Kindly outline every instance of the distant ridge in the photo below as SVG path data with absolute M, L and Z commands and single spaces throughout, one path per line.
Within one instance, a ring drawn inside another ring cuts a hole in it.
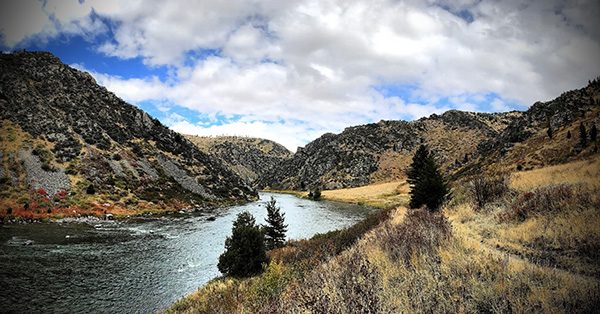
M 375 183 L 398 180 L 402 178 L 417 147 L 421 144 L 427 144 L 435 155 L 446 175 L 457 177 L 486 170 L 490 167 L 500 171 L 500 167 L 513 167 L 519 164 L 527 169 L 550 163 L 559 163 L 576 157 L 583 149 L 566 140 L 567 129 L 571 130 L 574 137 L 580 123 L 590 126 L 594 123 L 599 125 L 598 112 L 600 97 L 598 80 L 594 80 L 587 87 L 567 92 L 549 102 L 537 102 L 524 112 L 515 111 L 503 113 L 478 113 L 450 110 L 441 115 L 434 114 L 429 117 L 410 122 L 402 121 L 386 121 L 347 128 L 339 134 L 325 134 L 302 148 L 290 159 L 286 160 L 258 179 L 258 188 L 303 190 L 316 188 L 331 189 L 362 186 Z M 549 126 L 559 135 L 548 147 L 538 144 L 547 134 Z M 514 148 L 516 144 L 536 146 L 544 156 L 532 157 L 532 152 Z M 559 151 L 549 147 L 561 147 Z
M 202 137 L 190 135 L 183 135 L 189 140 L 206 153 L 217 157 L 234 172 L 251 185 L 261 176 L 267 173 L 276 166 L 285 160 L 289 159 L 293 154 L 282 145 L 270 140 L 248 137 L 230 136 Z

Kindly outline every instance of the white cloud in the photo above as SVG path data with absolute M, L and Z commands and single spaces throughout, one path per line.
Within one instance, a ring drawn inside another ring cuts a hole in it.
M 215 125 L 207 127 L 197 124 L 193 124 L 186 121 L 179 121 L 170 125 L 170 128 L 179 133 L 201 136 L 213 136 L 217 135 L 240 136 L 248 136 L 269 139 L 283 145 L 294 153 L 298 147 L 302 147 L 309 141 L 313 140 L 327 131 L 325 130 L 307 130 L 304 125 L 291 122 L 282 122 L 248 121 L 244 122 L 240 121 L 222 125 Z
M 600 27 L 596 20 L 600 12 L 600 4 L 596 1 L 537 0 L 528 2 L 481 0 L 440 1 L 342 0 L 261 1 L 248 0 L 216 1 L 87 1 L 82 5 L 65 5 L 64 1 L 48 0 L 41 15 L 41 2 L 23 1 L 15 6 L 15 12 L 31 12 L 32 24 L 18 23 L 19 19 L 0 21 L 5 42 L 11 45 L 35 35 L 50 38 L 63 31 L 92 37 L 110 27 L 115 37 L 99 45 L 101 53 L 125 59 L 139 57 L 149 66 L 166 65 L 172 74 L 165 81 L 152 77 L 125 79 L 101 73 L 93 73 L 96 80 L 129 102 L 154 101 L 159 109 L 169 115 L 171 104 L 188 108 L 208 117 L 236 115 L 246 117 L 231 124 L 206 129 L 204 125 L 186 125 L 186 120 L 168 120 L 173 127 L 227 133 L 243 131 L 272 136 L 291 136 L 295 139 L 289 145 L 296 146 L 327 131 L 340 131 L 346 126 L 387 119 L 416 118 L 452 108 L 471 110 L 486 108 L 495 111 L 522 108 L 538 100 L 548 100 L 567 90 L 580 87 L 600 73 Z M 385 98 L 376 86 L 411 85 L 412 93 Z M 91 18 L 92 10 L 110 24 Z M 487 106 L 481 107 L 490 93 L 495 95 Z M 272 135 L 267 126 L 284 128 Z M 435 105 L 440 99 L 449 99 L 448 104 Z

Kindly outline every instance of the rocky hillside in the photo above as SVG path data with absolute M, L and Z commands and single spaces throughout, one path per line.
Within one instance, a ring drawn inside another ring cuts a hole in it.
M 326 189 L 361 186 L 366 184 L 400 179 L 404 174 L 405 168 L 410 164 L 412 156 L 417 147 L 423 143 L 429 145 L 438 157 L 439 162 L 446 171 L 456 169 L 474 158 L 478 153 L 478 145 L 497 136 L 510 124 L 522 114 L 517 112 L 496 114 L 472 113 L 452 110 L 440 115 L 435 115 L 412 122 L 400 121 L 381 121 L 377 123 L 346 128 L 341 134 L 326 134 L 297 151 L 292 159 L 285 161 L 268 174 L 259 180 L 259 186 L 263 188 L 290 189 L 304 189 L 318 187 Z
M 505 160 L 509 163 L 531 163 L 530 168 L 534 165 L 543 165 L 538 156 L 530 156 L 521 147 L 533 145 L 527 140 L 547 136 L 548 127 L 564 139 L 569 127 L 575 139 L 580 121 L 584 123 L 589 130 L 594 122 L 598 125 L 597 116 L 599 84 L 596 80 L 583 89 L 567 92 L 554 100 L 544 103 L 538 102 L 525 112 L 489 113 L 474 113 L 451 110 L 441 115 L 435 115 L 415 121 L 388 121 L 346 128 L 341 134 L 326 134 L 298 150 L 292 159 L 286 160 L 258 180 L 258 187 L 263 188 L 304 190 L 311 188 L 332 189 L 363 186 L 363 185 L 400 179 L 411 162 L 415 150 L 421 144 L 427 144 L 436 155 L 439 163 L 447 175 L 462 175 L 479 171 L 483 167 L 493 166 Z M 554 164 L 582 151 L 582 147 L 573 146 L 562 140 L 565 147 L 559 149 L 560 153 L 550 148 L 545 151 L 546 159 L 555 158 Z
M 185 135 L 186 138 L 196 145 L 203 151 L 216 157 L 219 159 L 234 172 L 251 185 L 260 177 L 267 173 L 277 165 L 291 157 L 292 153 L 283 146 L 275 142 L 269 140 L 256 138 L 231 136 L 209 137 L 202 137 L 189 135 Z
M 516 120 L 509 124 L 499 136 L 482 143 L 479 148 L 481 159 L 462 169 L 467 171 L 484 166 L 500 171 L 517 169 L 529 170 L 546 166 L 560 164 L 573 160 L 583 159 L 598 152 L 598 140 L 592 129 L 600 127 L 600 78 L 590 82 L 586 87 L 566 92 L 553 100 L 546 102 L 536 102 Z
M 22 52 L 0 55 L 0 117 L 2 132 L 0 159 L 0 174 L 14 191 L 9 193 L 5 186 L 2 197 L 18 195 L 17 189 L 41 189 L 51 195 L 64 191 L 73 196 L 92 184 L 96 202 L 138 201 L 165 202 L 173 200 L 195 202 L 252 199 L 257 193 L 218 160 L 208 155 L 178 133 L 172 131 L 141 110 L 125 102 L 95 82 L 91 75 L 69 67 L 61 62 L 58 58 L 47 52 Z

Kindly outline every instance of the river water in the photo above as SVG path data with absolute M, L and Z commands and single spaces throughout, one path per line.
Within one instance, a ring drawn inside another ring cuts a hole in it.
M 193 292 L 199 287 L 220 274 L 217 268 L 218 257 L 224 250 L 224 242 L 238 213 L 248 211 L 256 217 L 257 223 L 263 223 L 266 216 L 265 203 L 273 196 L 285 214 L 286 222 L 289 226 L 287 236 L 293 239 L 308 238 L 317 233 L 348 227 L 364 218 L 373 209 L 357 205 L 325 201 L 312 201 L 285 194 L 261 193 L 259 201 L 242 205 L 216 209 L 213 213 L 176 214 L 167 216 L 142 218 L 120 222 L 108 221 L 98 222 L 102 225 L 99 229 L 87 223 L 11 224 L 0 225 L 0 313 L 152 313 L 163 310 L 178 299 Z M 32 241 L 33 245 L 22 245 L 28 241 Z

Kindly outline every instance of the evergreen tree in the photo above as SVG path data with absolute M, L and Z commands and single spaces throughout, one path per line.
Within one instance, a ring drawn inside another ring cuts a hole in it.
M 597 136 L 597 128 L 595 123 L 593 123 L 591 128 L 590 131 L 590 142 L 595 143 Z
M 219 256 L 218 267 L 220 272 L 226 275 L 238 277 L 244 277 L 257 274 L 262 270 L 263 264 L 268 262 L 264 241 L 264 235 L 259 226 L 255 224 L 255 219 L 249 212 L 245 211 L 237 215 L 237 219 L 233 224 L 231 237 L 227 237 L 225 243 L 225 252 Z
M 571 138 L 571 134 L 570 129 L 567 133 L 567 139 L 570 139 Z
M 272 196 L 271 199 L 266 205 L 267 213 L 267 217 L 265 220 L 268 225 L 264 227 L 265 233 L 265 240 L 267 249 L 273 249 L 281 246 L 285 241 L 285 237 L 287 230 L 288 225 L 284 223 L 285 221 L 285 214 L 280 212 L 280 207 L 276 207 L 276 201 Z
M 581 121 L 580 126 L 580 142 L 579 142 L 582 148 L 586 148 L 588 145 L 587 138 L 587 134 L 586 129 L 583 123 Z
M 549 126 L 547 132 L 548 137 L 551 139 L 553 138 L 553 131 L 551 126 Z
M 433 156 L 424 145 L 421 145 L 413 157 L 413 161 L 408 172 L 408 181 L 412 186 L 410 193 L 411 197 L 409 205 L 412 208 L 418 208 L 425 204 L 430 211 L 437 211 L 449 193 L 448 187 L 435 161 Z

